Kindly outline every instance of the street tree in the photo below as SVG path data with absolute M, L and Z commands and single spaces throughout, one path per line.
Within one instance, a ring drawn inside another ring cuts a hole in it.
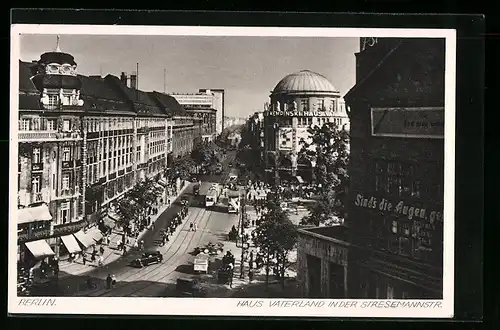
M 213 145 L 203 141 L 200 141 L 195 144 L 191 153 L 191 157 L 195 162 L 196 164 L 201 166 L 208 165 L 212 164 L 214 160 L 215 154 L 215 149 Z
M 349 132 L 340 128 L 334 123 L 325 123 L 320 127 L 318 126 L 310 127 L 308 131 L 311 137 L 310 141 L 302 141 L 301 157 L 304 157 L 316 163 L 313 172 L 318 183 L 316 193 L 319 199 L 309 209 L 309 214 L 301 220 L 303 224 L 322 225 L 330 225 L 342 222 L 345 214 L 346 192 L 349 182 L 348 168 L 349 158 Z
M 275 267 L 281 285 L 284 290 L 286 269 L 292 264 L 289 261 L 289 253 L 294 249 L 298 236 L 297 227 L 290 221 L 288 212 L 282 209 L 279 200 L 275 199 L 267 203 L 267 213 L 263 215 L 262 219 L 255 230 L 256 232 L 255 243 L 264 254 L 264 258 L 266 274 L 266 289 L 269 282 L 269 275 L 271 267 Z
M 134 222 L 138 218 L 139 214 L 139 209 L 133 200 L 125 197 L 115 203 L 115 211 L 119 218 L 117 221 L 117 225 L 122 228 L 127 229 L 131 226 L 129 225 Z

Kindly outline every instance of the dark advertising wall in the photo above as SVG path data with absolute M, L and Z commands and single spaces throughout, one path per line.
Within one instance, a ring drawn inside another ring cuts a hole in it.
M 444 42 L 440 40 L 430 40 L 415 39 L 405 41 L 379 64 L 378 69 L 360 82 L 345 97 L 350 109 L 351 135 L 349 222 L 351 244 L 360 248 L 350 251 L 351 257 L 350 272 L 353 276 L 350 295 L 374 298 L 437 298 L 442 294 L 444 159 Z

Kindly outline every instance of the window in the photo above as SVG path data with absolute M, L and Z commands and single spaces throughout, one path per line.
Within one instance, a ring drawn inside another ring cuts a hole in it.
M 380 161 L 375 161 L 375 191 L 389 194 L 400 197 L 420 197 L 420 184 L 416 176 L 415 166 L 413 165 L 396 162 Z
M 47 130 L 48 130 L 52 131 L 56 129 L 56 127 L 55 120 L 51 119 L 50 119 L 48 120 L 47 121 Z
M 32 178 L 32 192 L 35 193 L 40 193 L 41 191 L 41 176 L 39 175 L 34 175 Z
M 32 121 L 32 130 L 36 130 L 34 131 L 40 130 L 40 118 L 33 118 Z
M 30 120 L 26 118 L 25 118 L 21 120 L 19 129 L 25 131 L 29 130 L 30 128 Z
M 67 132 L 70 131 L 71 126 L 70 125 L 70 120 L 66 119 L 64 120 L 63 121 L 63 131 Z
M 318 99 L 317 102 L 317 109 L 320 110 L 324 110 L 325 106 L 325 100 L 323 99 Z
M 308 99 L 304 99 L 300 100 L 302 111 L 307 111 L 308 109 Z
M 70 187 L 70 175 L 66 173 L 62 175 L 62 190 L 68 190 Z
M 32 162 L 36 164 L 41 163 L 41 152 L 40 148 L 33 148 L 32 155 Z
M 71 157 L 70 147 L 64 147 L 63 150 L 63 161 L 70 161 Z
M 394 299 L 394 288 L 392 286 L 388 285 L 387 286 L 387 299 Z

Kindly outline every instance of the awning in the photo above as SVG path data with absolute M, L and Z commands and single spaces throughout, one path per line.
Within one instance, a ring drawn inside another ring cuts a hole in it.
M 85 247 L 83 248 L 87 248 L 95 244 L 95 242 L 93 238 L 89 233 L 88 230 L 86 234 L 83 230 L 81 230 L 74 234 L 73 233 L 74 236 L 77 240 L 79 242 Z
M 296 180 L 297 179 L 299 183 L 304 183 L 304 181 L 301 176 L 296 176 Z
M 39 241 L 26 242 L 25 245 L 33 255 L 36 259 L 43 259 L 47 257 L 55 255 L 55 254 L 48 243 L 44 240 L 37 240 Z
M 64 236 L 60 236 L 62 241 L 69 253 L 76 253 L 81 252 L 81 249 L 78 243 L 73 235 L 68 235 Z
M 115 220 L 111 217 L 108 215 L 102 218 L 102 220 L 103 224 L 107 227 L 113 229 L 116 225 L 116 220 Z
M 97 242 L 101 240 L 103 237 L 103 235 L 100 230 L 96 227 L 92 227 L 87 231 L 87 235 L 91 236 L 93 240 Z
M 39 206 L 33 207 L 29 207 L 22 209 L 18 209 L 18 224 L 22 224 L 27 223 L 38 221 L 51 221 L 52 217 L 49 210 L 47 205 L 44 204 Z

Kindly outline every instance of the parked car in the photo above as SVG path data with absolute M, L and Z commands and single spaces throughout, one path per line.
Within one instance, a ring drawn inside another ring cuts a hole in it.
M 163 256 L 160 251 L 153 251 L 151 252 L 147 252 L 142 254 L 141 257 L 136 259 L 132 261 L 132 266 L 140 268 L 156 263 L 161 263 L 163 260 Z

